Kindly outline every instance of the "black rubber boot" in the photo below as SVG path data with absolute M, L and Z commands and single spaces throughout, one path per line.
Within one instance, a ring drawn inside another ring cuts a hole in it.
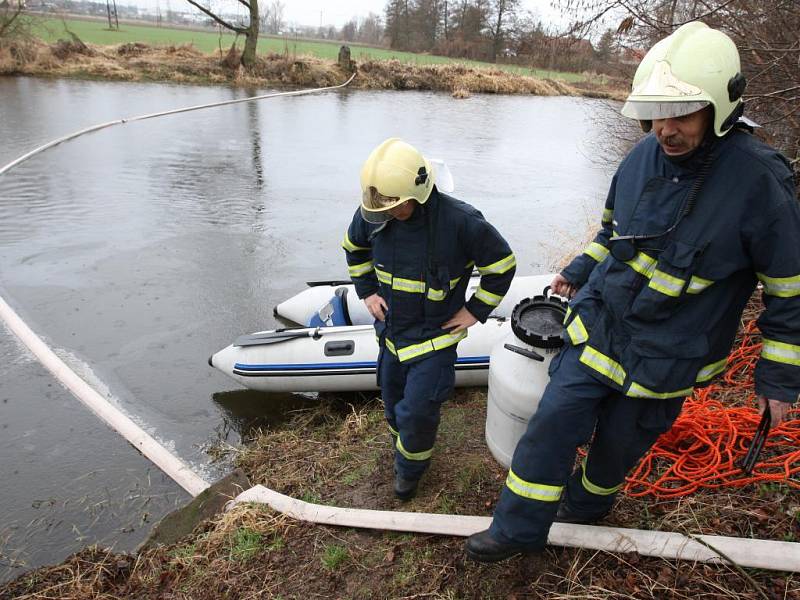
M 587 516 L 587 515 L 574 512 L 566 503 L 562 503 L 559 507 L 554 521 L 557 522 L 575 524 L 593 524 L 602 520 L 610 513 L 610 509 L 594 516 Z
M 398 474 L 395 474 L 394 489 L 395 496 L 401 501 L 405 501 L 409 500 L 415 496 L 417 492 L 419 481 L 417 480 L 409 480 L 405 479 Z
M 466 546 L 466 552 L 468 557 L 474 561 L 488 563 L 498 562 L 520 554 L 537 554 L 542 551 L 542 547 L 517 544 L 510 544 L 498 542 L 491 537 L 489 530 L 486 530 L 472 535 L 467 539 Z

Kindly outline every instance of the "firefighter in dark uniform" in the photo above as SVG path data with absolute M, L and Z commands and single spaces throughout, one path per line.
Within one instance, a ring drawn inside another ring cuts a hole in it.
M 374 318 L 379 343 L 378 374 L 387 421 L 395 443 L 395 496 L 404 501 L 415 495 L 420 477 L 429 465 L 440 418 L 441 403 L 453 392 L 458 342 L 467 336 L 467 329 L 478 321 L 484 322 L 506 293 L 515 274 L 516 260 L 508 244 L 475 208 L 438 191 L 431 164 L 417 149 L 394 137 L 383 142 L 370 154 L 361 171 L 362 200 L 343 241 L 350 276 L 360 297 Z M 474 267 L 480 272 L 480 286 L 468 300 L 464 297 Z
M 568 344 L 550 365 L 551 380 L 523 438 L 518 445 L 490 528 L 467 539 L 466 554 L 477 561 L 490 562 L 543 549 L 553 520 L 577 523 L 593 523 L 608 514 L 627 473 L 677 417 L 686 397 L 724 371 L 743 309 L 760 281 L 766 309 L 757 322 L 763 335 L 763 349 L 754 374 L 760 410 L 770 409 L 773 427 L 783 420 L 800 391 L 800 213 L 788 160 L 740 126 L 744 85 L 738 52 L 729 36 L 693 21 L 656 44 L 639 65 L 623 114 L 638 120 L 649 134 L 625 157 L 612 181 L 598 235 L 588 248 L 553 280 L 553 291 L 572 298 L 565 322 Z M 585 461 L 572 472 L 577 447 L 592 440 Z

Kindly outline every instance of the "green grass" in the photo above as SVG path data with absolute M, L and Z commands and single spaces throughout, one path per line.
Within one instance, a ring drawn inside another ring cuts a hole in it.
M 300 498 L 302 501 L 313 504 L 319 504 L 321 501 L 321 496 L 316 492 L 312 490 L 304 491 L 304 492 Z
M 231 554 L 232 558 L 244 561 L 248 560 L 258 552 L 261 546 L 262 540 L 262 534 L 245 527 L 240 527 L 234 534 L 231 550 Z
M 321 561 L 325 569 L 329 571 L 335 571 L 347 561 L 349 557 L 348 551 L 345 547 L 338 545 L 330 545 L 325 548 Z
M 153 45 L 176 45 L 191 44 L 204 53 L 227 51 L 234 39 L 234 35 L 226 33 L 220 36 L 217 32 L 205 32 L 154 26 L 121 24 L 119 31 L 107 29 L 107 22 L 72 19 L 59 19 L 39 17 L 30 17 L 35 35 L 48 43 L 67 37 L 64 25 L 84 42 L 99 45 L 110 45 L 134 42 L 141 42 Z M 583 74 L 534 69 L 512 65 L 496 65 L 477 61 L 453 59 L 448 57 L 397 51 L 354 44 L 349 44 L 353 60 L 360 61 L 369 59 L 380 60 L 396 59 L 402 62 L 422 65 L 458 63 L 483 68 L 494 67 L 518 74 L 575 82 L 584 80 Z M 336 61 L 341 42 L 312 41 L 274 36 L 263 36 L 259 39 L 258 50 L 261 54 L 274 53 L 296 55 L 308 55 Z M 244 37 L 240 35 L 239 44 L 243 45 Z

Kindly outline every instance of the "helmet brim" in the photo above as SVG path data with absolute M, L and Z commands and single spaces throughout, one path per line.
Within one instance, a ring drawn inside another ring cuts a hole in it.
M 650 121 L 655 120 L 680 117 L 694 113 L 703 109 L 712 104 L 706 100 L 679 101 L 637 100 L 629 99 L 622 107 L 621 112 L 624 116 L 638 120 Z

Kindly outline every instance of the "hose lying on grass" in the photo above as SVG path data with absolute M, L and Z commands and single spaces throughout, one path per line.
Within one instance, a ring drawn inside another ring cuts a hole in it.
M 549 532 L 548 543 L 552 545 L 593 549 L 611 552 L 636 552 L 643 555 L 705 562 L 726 563 L 739 566 L 784 571 L 800 571 L 800 543 L 708 535 L 687 536 L 680 533 L 561 523 L 555 523 Z M 263 503 L 288 516 L 303 521 L 326 525 L 458 536 L 468 536 L 488 528 L 492 517 L 370 510 L 338 507 L 310 503 L 287 496 L 260 485 L 256 485 L 240 494 L 226 505 L 228 510 L 241 503 Z

